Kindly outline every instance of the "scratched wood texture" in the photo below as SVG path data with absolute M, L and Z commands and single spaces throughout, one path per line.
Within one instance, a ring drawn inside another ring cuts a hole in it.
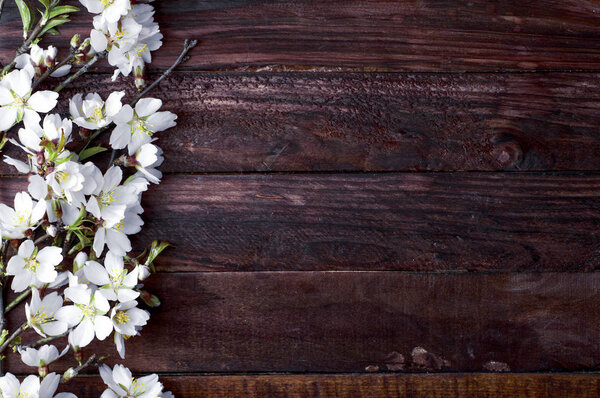
M 432 271 L 595 271 L 600 265 L 600 236 L 593 231 L 600 229 L 600 174 L 478 173 L 397 174 L 241 175 L 170 175 L 158 186 L 152 187 L 143 200 L 146 212 L 146 225 L 133 242 L 140 250 L 156 238 L 171 241 L 176 248 L 168 251 L 156 261 L 160 271 L 166 272 L 189 271 L 329 271 L 333 270 Z M 15 193 L 26 188 L 25 178 L 4 178 L 0 193 L 2 202 L 10 202 Z
M 594 0 L 485 1 L 481 0 L 334 0 L 326 2 L 307 0 L 156 0 L 158 20 L 166 37 L 164 47 L 154 55 L 153 72 L 166 68 L 175 58 L 185 37 L 201 40 L 188 63 L 153 93 L 179 115 L 178 126 L 161 137 L 166 157 L 164 182 L 145 195 L 146 229 L 134 241 L 138 248 L 156 238 L 170 239 L 176 246 L 157 263 L 161 273 L 146 285 L 164 301 L 139 339 L 129 342 L 126 364 L 137 372 L 157 372 L 178 397 L 382 397 L 599 397 L 600 336 L 599 285 L 599 256 L 600 190 L 599 122 L 600 4 Z M 81 91 L 133 90 L 129 81 L 110 82 L 107 65 L 100 65 L 91 79 L 82 80 L 66 91 L 58 110 L 66 110 L 64 98 Z M 0 28 L 0 62 L 8 61 L 21 36 L 18 14 L 9 0 Z M 0 201 L 6 202 L 27 183 L 0 164 Z M 91 18 L 82 13 L 52 43 L 65 44 L 73 33 L 85 33 Z M 98 396 L 104 387 L 97 379 L 84 378 L 71 386 L 81 397 Z M 108 363 L 118 362 L 111 341 L 87 349 L 109 354 Z M 13 354 L 6 363 L 9 371 L 24 374 L 27 370 Z M 10 324 L 19 325 L 24 316 L 20 310 L 9 317 Z M 66 358 L 54 370 L 65 370 Z
M 168 273 L 149 280 L 145 287 L 163 300 L 163 307 L 153 313 L 152 322 L 142 330 L 142 336 L 128 341 L 125 365 L 139 373 L 156 372 L 174 373 L 197 372 L 342 372 L 504 371 L 527 372 L 552 371 L 585 371 L 597 368 L 600 354 L 600 274 L 570 273 L 421 274 L 370 271 L 366 272 L 240 272 Z M 111 340 L 103 344 L 95 344 L 85 350 L 89 354 L 96 351 L 110 355 L 108 363 L 120 362 Z M 13 357 L 7 367 L 20 373 L 28 369 Z M 24 318 L 22 310 L 9 313 L 11 324 L 20 324 Z M 29 341 L 33 336 L 30 332 L 24 340 Z M 64 370 L 64 366 L 59 364 L 54 368 Z
M 196 37 L 201 41 L 189 68 L 238 70 L 255 69 L 288 69 L 395 70 L 452 70 L 498 70 L 597 69 L 600 64 L 600 44 L 596 38 L 600 33 L 600 6 L 596 0 L 506 0 L 491 2 L 484 0 L 332 0 L 324 2 L 309 0 L 171 0 L 155 2 L 159 10 L 158 21 L 166 36 L 164 48 L 154 58 L 154 66 L 166 67 L 175 59 L 185 38 Z M 0 48 L 0 60 L 7 60 L 21 40 L 21 28 L 17 12 L 13 11 L 6 16 Z M 62 30 L 66 37 L 89 30 L 89 17 L 79 19 Z
M 600 82 L 595 74 L 586 73 L 512 74 L 442 74 L 288 73 L 180 73 L 166 81 L 153 95 L 164 100 L 167 109 L 178 113 L 179 126 L 158 135 L 168 160 L 162 169 L 167 172 L 337 171 L 460 170 L 492 171 L 497 170 L 596 170 L 600 168 L 600 135 L 597 130 L 600 123 Z M 133 97 L 132 87 L 105 78 L 79 81 L 63 95 L 59 110 L 68 111 L 68 99 L 76 92 L 99 92 L 106 96 L 111 91 L 128 88 L 128 99 Z M 2 162 L 0 174 L 15 173 L 15 169 Z M 15 156 L 19 149 L 12 147 L 5 154 Z
M 465 398 L 569 398 L 596 398 L 600 393 L 599 379 L 596 375 L 534 374 L 414 374 L 392 375 L 387 374 L 363 375 L 315 375 L 231 376 L 197 376 L 163 377 L 166 387 L 181 397 L 237 397 L 241 398 L 262 397 L 303 398 L 331 397 L 336 396 L 362 398 L 387 397 L 437 398 L 445 398 L 459 395 Z M 70 387 L 81 396 L 92 396 L 103 388 L 101 380 L 87 378 L 73 381 Z

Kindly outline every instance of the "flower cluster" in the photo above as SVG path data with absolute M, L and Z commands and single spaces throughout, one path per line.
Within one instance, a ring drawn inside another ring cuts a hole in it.
M 93 23 L 94 29 L 90 32 L 91 44 L 96 53 L 108 51 L 108 62 L 116 68 L 113 77 L 113 81 L 121 74 L 127 76 L 134 70 L 137 82 L 139 78 L 143 79 L 145 64 L 151 62 L 151 52 L 161 47 L 163 36 L 160 32 L 158 24 L 154 20 L 154 8 L 148 4 L 137 2 L 133 4 L 128 0 L 105 1 L 101 0 L 80 0 L 90 13 L 97 14 L 94 18 Z
M 156 134 L 176 125 L 177 115 L 161 110 L 162 100 L 143 96 L 147 90 L 127 104 L 125 91 L 113 92 L 105 97 L 97 93 L 75 94 L 69 101 L 69 115 L 51 113 L 58 103 L 60 89 L 87 70 L 84 66 L 52 91 L 35 89 L 44 78 L 64 76 L 87 59 L 97 60 L 99 54 L 107 54 L 109 63 L 117 68 L 113 77 L 134 73 L 138 88 L 145 64 L 151 61 L 150 53 L 161 46 L 162 35 L 154 18 L 154 8 L 148 4 L 129 0 L 80 0 L 90 13 L 95 14 L 90 37 L 82 42 L 77 34 L 72 40 L 70 56 L 57 63 L 57 49 L 52 46 L 44 49 L 37 44 L 41 36 L 29 41 L 28 52 L 22 51 L 0 76 L 0 132 L 15 133 L 7 140 L 22 150 L 22 157 L 4 157 L 5 162 L 28 176 L 27 189 L 15 195 L 13 206 L 0 203 L 0 283 L 20 295 L 5 310 L 10 310 L 23 301 L 27 321 L 11 333 L 0 318 L 0 355 L 10 346 L 19 352 L 24 363 L 37 369 L 38 375 L 28 376 L 21 382 L 10 373 L 0 377 L 0 396 L 11 397 L 67 398 L 75 396 L 70 393 L 55 394 L 60 380 L 65 382 L 76 376 L 83 367 L 95 365 L 108 388 L 101 397 L 125 397 L 170 398 L 173 394 L 164 392 L 156 374 L 135 379 L 127 368 L 116 364 L 113 369 L 101 364 L 95 353 L 84 364 L 82 350 L 96 339 L 102 341 L 111 337 L 121 359 L 126 357 L 125 341 L 139 335 L 151 316 L 147 308 L 160 304 L 159 299 L 143 289 L 143 281 L 152 274 L 154 260 L 169 244 L 156 241 L 138 257 L 133 254 L 130 236 L 139 232 L 143 226 L 141 198 L 151 185 L 160 183 L 162 176 L 158 168 L 163 161 L 162 151 L 156 144 Z M 47 11 L 41 13 L 46 24 L 60 18 L 53 26 L 58 26 L 69 19 L 64 15 L 77 11 L 74 6 L 58 6 L 58 1 L 39 0 Z M 79 364 L 62 375 L 48 372 L 51 365 L 71 350 Z M 31 14 L 26 3 L 18 0 L 26 37 L 31 27 Z M 109 149 L 113 151 L 108 166 L 102 168 L 89 159 Z M 41 341 L 23 344 L 18 336 L 27 328 L 40 335 Z M 90 145 L 92 140 L 107 129 L 111 130 L 108 147 Z M 67 339 L 63 350 L 51 345 L 38 346 L 38 342 L 48 342 L 62 337 Z M 34 29 L 31 34 L 47 31 Z

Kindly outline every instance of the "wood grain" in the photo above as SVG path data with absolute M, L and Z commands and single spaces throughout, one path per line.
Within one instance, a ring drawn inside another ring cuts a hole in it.
M 600 394 L 599 379 L 597 374 L 457 374 L 384 375 L 266 375 L 222 376 L 161 376 L 160 380 L 179 397 L 227 398 L 232 397 L 244 398 L 261 397 L 300 398 L 334 397 L 371 398 L 375 397 L 448 398 L 452 397 L 475 398 L 595 398 Z M 72 381 L 64 390 L 77 392 L 79 397 L 98 397 L 105 387 L 99 379 L 84 378 Z
M 508 0 L 491 3 L 485 0 L 401 0 L 333 0 L 325 2 L 306 0 L 271 0 L 258 2 L 249 0 L 171 0 L 167 2 L 157 2 L 159 23 L 166 38 L 164 48 L 154 56 L 154 67 L 165 67 L 171 64 L 180 50 L 184 38 L 200 39 L 200 45 L 187 67 L 202 69 L 243 70 L 250 68 L 267 70 L 312 68 L 319 70 L 409 70 L 413 71 L 436 70 L 486 70 L 599 69 L 600 59 L 600 20 L 598 4 L 595 0 L 546 0 L 530 1 Z M 0 60 L 6 63 L 21 40 L 20 20 L 12 2 L 8 2 L 6 15 L 4 15 L 0 43 Z M 75 33 L 85 34 L 91 27 L 90 16 L 83 12 L 62 30 L 64 43 Z
M 137 372 L 338 372 L 511 371 L 519 372 L 596 370 L 600 354 L 600 274 L 567 273 L 521 274 L 424 274 L 378 272 L 252 272 L 248 273 L 185 273 L 163 274 L 149 280 L 145 287 L 162 298 L 163 304 L 152 316 L 150 324 L 143 329 L 141 337 L 128 341 L 125 364 Z M 120 362 L 110 338 L 104 344 L 94 345 L 84 351 L 110 354 L 109 363 Z M 7 369 L 20 374 L 28 370 L 14 357 L 8 361 Z M 19 325 L 24 316 L 22 308 L 11 314 L 10 325 Z M 58 365 L 55 369 L 63 370 L 66 365 Z
M 460 170 L 600 170 L 600 113 L 600 83 L 594 74 L 362 74 L 273 73 L 265 74 L 180 73 L 169 79 L 151 95 L 164 100 L 165 108 L 179 114 L 178 126 L 157 135 L 166 155 L 165 172 L 339 171 Z M 77 92 L 99 92 L 105 97 L 112 91 L 128 89 L 128 99 L 133 95 L 131 84 L 111 83 L 109 77 L 94 76 L 65 91 L 58 110 L 67 116 L 68 99 Z M 0 161 L 0 174 L 15 173 L 15 169 Z M 11 156 L 22 156 L 17 148 L 9 144 L 5 153 Z
M 139 250 L 154 239 L 165 239 L 176 245 L 157 264 L 164 271 L 355 270 L 399 270 L 422 271 L 455 270 L 536 270 L 589 271 L 598 268 L 600 236 L 596 233 L 600 226 L 600 176 L 569 174 L 523 174 L 432 173 L 426 174 L 338 175 L 247 175 L 167 176 L 159 186 L 152 186 L 144 198 L 146 225 L 133 243 Z M 0 179 L 0 201 L 11 204 L 15 191 L 27 188 L 24 179 Z

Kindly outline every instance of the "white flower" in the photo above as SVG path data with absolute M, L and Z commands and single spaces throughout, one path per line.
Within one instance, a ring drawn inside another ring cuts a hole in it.
M 23 120 L 27 123 L 39 123 L 41 119 L 38 113 L 47 113 L 55 107 L 57 102 L 58 93 L 51 91 L 38 91 L 32 94 L 32 76 L 25 70 L 14 70 L 5 76 L 0 82 L 0 131 L 6 131 L 16 123 Z
M 164 159 L 162 156 L 162 149 L 152 144 L 144 144 L 137 150 L 133 159 L 131 157 L 126 159 L 126 165 L 135 167 L 138 172 L 138 174 L 143 176 L 153 183 L 158 184 L 163 174 L 155 168 L 161 165 Z
M 76 94 L 70 101 L 69 107 L 74 123 L 81 127 L 93 130 L 101 128 L 111 123 L 115 115 L 121 110 L 122 106 L 121 99 L 125 93 L 121 91 L 111 93 L 105 103 L 97 93 L 89 93 L 84 100 L 81 94 Z
M 63 307 L 54 315 L 57 319 L 67 323 L 71 327 L 78 326 L 70 332 L 70 340 L 75 347 L 85 347 L 92 341 L 95 335 L 99 340 L 103 340 L 112 332 L 113 328 L 112 321 L 105 314 L 109 311 L 110 307 L 108 302 L 104 296 L 97 291 L 95 292 L 85 286 L 79 285 L 75 285 L 65 289 L 64 295 L 75 304 Z
M 143 27 L 132 18 L 128 16 L 116 22 L 111 23 L 100 17 L 95 17 L 93 21 L 94 28 L 90 33 L 90 40 L 92 48 L 97 52 L 108 50 L 108 60 L 110 64 L 114 66 L 122 58 L 122 54 L 132 48 L 135 44 Z
M 67 323 L 56 319 L 55 315 L 60 308 L 62 308 L 63 300 L 61 296 L 56 292 L 52 292 L 41 299 L 37 289 L 33 289 L 31 304 L 25 303 L 25 311 L 28 323 L 39 335 L 46 337 L 46 335 L 57 336 L 67 331 L 68 327 Z
M 52 189 L 55 198 L 64 198 L 69 204 L 73 203 L 77 205 L 85 201 L 85 197 L 81 191 L 84 189 L 85 177 L 81 171 L 80 164 L 72 161 L 68 161 L 55 167 L 53 172 L 50 173 L 47 177 L 48 184 Z
M 138 335 L 138 330 L 145 326 L 150 317 L 149 313 L 147 311 L 137 308 L 137 302 L 134 300 L 128 302 L 118 303 L 111 311 L 111 317 L 115 331 L 114 340 L 118 352 L 121 358 L 125 359 L 125 346 L 124 341 L 127 337 Z
M 16 377 L 10 373 L 5 374 L 7 375 L 0 377 L 0 390 L 3 398 L 39 398 L 40 382 L 38 377 L 33 375 L 27 376 L 21 384 Z
M 129 105 L 124 105 L 120 112 L 115 116 L 114 121 L 116 126 L 111 135 L 110 140 L 110 145 L 115 149 L 121 149 L 127 146 L 129 155 L 133 155 L 142 145 L 152 142 L 151 136 L 157 132 L 163 131 L 176 125 L 177 116 L 169 111 L 159 112 L 158 111 L 162 105 L 162 100 L 151 98 L 142 98 L 135 106 L 135 110 Z
M 57 348 L 53 345 L 44 345 L 37 349 L 33 348 L 19 349 L 22 361 L 27 365 L 33 367 L 41 367 L 46 366 L 57 360 L 59 358 L 63 356 L 68 352 L 69 347 L 68 344 L 60 354 Z
M 39 398 L 77 398 L 75 394 L 64 392 L 54 395 L 61 379 L 61 376 L 53 372 L 47 375 L 42 380 L 40 385 Z M 30 398 L 29 396 L 25 398 Z
M 102 226 L 109 228 L 120 222 L 124 218 L 127 207 L 137 201 L 138 199 L 132 186 L 126 185 L 119 185 L 122 179 L 122 171 L 119 167 L 113 166 L 106 173 L 103 178 L 102 184 L 98 184 L 97 188 L 93 192 L 86 205 L 86 210 L 98 219 L 103 221 Z
M 113 81 L 121 74 L 128 76 L 133 69 L 137 74 L 142 75 L 146 63 L 151 63 L 151 52 L 159 49 L 162 45 L 162 40 L 163 36 L 160 32 L 158 24 L 153 20 L 154 8 L 147 4 L 135 4 L 129 14 L 138 24 L 142 26 L 134 44 L 130 47 L 121 47 L 113 51 L 112 57 L 109 56 L 109 63 L 118 68 L 113 75 Z
M 20 246 L 17 254 L 12 256 L 8 263 L 6 273 L 14 276 L 11 287 L 15 292 L 21 292 L 30 286 L 37 286 L 41 287 L 42 283 L 52 283 L 57 278 L 58 274 L 55 268 L 63 259 L 61 247 L 48 246 L 38 251 L 34 244 L 31 240 L 26 240 Z
M 132 377 L 131 371 L 122 365 L 115 365 L 112 371 L 107 365 L 103 365 L 98 368 L 104 382 L 109 388 L 102 393 L 101 398 L 126 398 L 130 397 L 145 398 L 150 398 L 161 397 L 163 386 L 159 381 L 158 376 L 154 374 L 136 379 Z
M 129 272 L 124 267 L 123 257 L 116 255 L 109 251 L 105 257 L 104 266 L 94 261 L 87 261 L 84 270 L 84 274 L 89 281 L 100 287 L 100 291 L 108 300 L 124 302 L 136 299 L 140 293 L 133 290 L 138 281 L 137 274 L 137 268 Z
M 22 54 L 15 58 L 16 63 L 15 66 L 18 69 L 24 69 L 33 76 L 39 77 L 46 72 L 48 68 L 53 68 L 56 62 L 57 50 L 55 46 L 49 46 L 45 51 L 36 44 L 33 44 L 29 53 Z M 71 66 L 69 65 L 64 65 L 59 68 L 50 74 L 51 77 L 62 77 L 69 73 Z
M 85 6 L 90 13 L 95 14 L 100 14 L 108 23 L 115 23 L 123 16 L 127 14 L 131 8 L 131 4 L 130 0 L 80 0 L 81 4 Z
M 37 202 L 33 201 L 28 193 L 24 192 L 20 192 L 15 195 L 14 204 L 14 210 L 4 204 L 0 204 L 0 223 L 3 227 L 3 237 L 13 239 L 23 239 L 25 231 L 36 226 L 43 216 L 46 210 L 46 206 L 43 201 Z
M 128 236 L 139 232 L 143 224 L 143 221 L 132 205 L 126 208 L 123 220 L 109 227 L 105 227 L 103 223 L 97 230 L 94 239 L 93 248 L 97 256 L 100 256 L 106 244 L 111 252 L 117 255 L 123 256 L 132 249 L 130 240 Z

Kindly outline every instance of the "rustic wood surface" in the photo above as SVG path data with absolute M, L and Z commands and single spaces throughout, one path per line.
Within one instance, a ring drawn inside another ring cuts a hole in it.
M 309 0 L 271 0 L 263 1 L 241 0 L 170 0 L 156 3 L 159 10 L 157 19 L 165 36 L 165 45 L 154 58 L 153 66 L 167 67 L 175 59 L 185 38 L 196 37 L 201 41 L 188 67 L 198 69 L 243 70 L 251 68 L 269 71 L 274 69 L 359 70 L 479 70 L 494 71 L 499 70 L 600 69 L 600 44 L 597 39 L 600 32 L 600 8 L 596 0 L 541 0 L 533 1 L 507 0 L 491 3 L 485 0 L 332 0 L 325 2 Z M 14 6 L 8 4 L 0 47 L 0 60 L 7 61 L 21 40 L 20 20 Z M 66 43 L 74 33 L 83 33 L 90 28 L 90 17 L 83 14 L 62 30 L 65 37 L 57 42 Z
M 227 398 L 232 397 L 246 398 L 257 397 L 306 398 L 330 397 L 334 396 L 360 398 L 390 397 L 433 398 L 446 398 L 450 396 L 469 398 L 597 398 L 600 394 L 600 380 L 597 375 L 531 374 L 449 374 L 355 375 L 315 375 L 229 376 L 167 376 L 160 379 L 179 397 Z M 78 392 L 80 397 L 97 396 L 105 388 L 99 379 L 86 378 L 74 381 L 69 386 L 70 390 Z
M 160 136 L 166 157 L 164 183 L 151 188 L 144 200 L 146 228 L 134 241 L 137 249 L 159 237 L 176 243 L 157 264 L 160 273 L 146 284 L 163 302 L 140 337 L 129 342 L 126 364 L 137 372 L 157 372 L 178 397 L 562 397 L 599 397 L 600 325 L 599 295 L 600 231 L 600 82 L 600 4 L 594 0 L 487 1 L 483 0 L 335 0 L 324 2 L 308 0 L 174 0 L 154 2 L 166 45 L 154 55 L 152 70 L 164 69 L 176 58 L 186 37 L 200 39 L 189 63 L 152 93 L 179 115 L 178 126 Z M 129 79 L 112 83 L 105 63 L 65 92 L 59 111 L 74 92 L 125 90 L 134 95 Z M 20 21 L 12 1 L 8 1 L 0 29 L 0 62 L 6 63 L 21 40 Z M 3 163 L 0 168 L 0 202 L 10 202 L 16 191 L 26 189 L 26 181 Z M 60 36 L 45 43 L 65 44 L 73 33 L 86 33 L 91 17 L 81 12 Z M 84 377 L 72 383 L 80 398 L 97 396 L 104 388 L 97 379 Z M 109 354 L 108 363 L 119 362 L 111 340 L 86 350 Z M 6 369 L 21 374 L 29 371 L 11 354 Z M 20 309 L 10 314 L 9 323 L 17 326 L 25 315 Z M 63 370 L 71 363 L 65 358 L 54 370 Z M 4 154 L 18 153 L 8 146 Z
M 275 73 L 271 74 L 243 73 L 180 73 L 165 82 L 153 95 L 163 99 L 166 108 L 178 113 L 178 127 L 158 135 L 167 158 L 163 170 L 167 172 L 346 171 L 450 170 L 600 170 L 600 135 L 597 130 L 600 123 L 600 82 L 595 74 L 453 74 Z M 95 77 L 76 83 L 62 98 L 60 110 L 67 111 L 68 100 L 75 92 L 98 92 L 105 96 L 111 91 L 128 88 L 128 99 L 133 97 L 132 87 Z M 1 163 L 0 174 L 14 174 L 16 169 Z M 5 153 L 16 157 L 19 149 L 12 147 Z
M 600 229 L 599 201 L 600 175 L 511 173 L 500 174 L 478 173 L 400 174 L 266 175 L 169 175 L 144 196 L 146 226 L 134 241 L 140 251 L 154 239 L 168 240 L 176 246 L 157 261 L 160 271 L 363 270 L 452 271 L 470 270 L 517 271 L 593 271 L 600 265 L 600 236 L 592 231 Z M 26 188 L 25 178 L 5 178 L 0 189 L 0 198 L 5 202 L 11 201 L 17 191 Z
M 152 322 L 142 330 L 142 336 L 128 341 L 125 364 L 137 372 L 282 372 L 515 371 L 520 372 L 551 371 L 576 371 L 596 369 L 600 352 L 600 274 L 569 273 L 519 274 L 427 274 L 376 272 L 262 272 L 209 273 L 169 273 L 149 280 L 145 287 L 163 300 L 161 308 L 153 313 Z M 109 363 L 120 361 L 111 340 L 103 344 L 95 344 L 84 351 L 110 354 Z M 8 369 L 22 373 L 28 369 L 13 357 L 8 363 Z M 23 311 L 11 312 L 10 324 L 20 324 L 24 316 Z M 30 341 L 34 335 L 29 333 L 24 341 Z M 65 370 L 59 363 L 55 369 Z

